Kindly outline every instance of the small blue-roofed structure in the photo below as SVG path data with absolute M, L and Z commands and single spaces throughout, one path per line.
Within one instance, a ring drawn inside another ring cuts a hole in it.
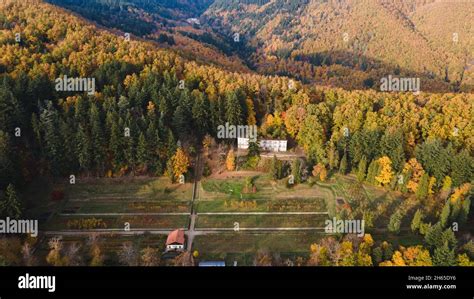
M 224 267 L 226 266 L 224 261 L 203 261 L 199 263 L 199 267 Z

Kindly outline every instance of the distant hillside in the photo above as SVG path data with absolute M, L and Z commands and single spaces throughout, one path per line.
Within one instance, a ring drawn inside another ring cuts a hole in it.
M 178 51 L 184 56 L 201 62 L 214 64 L 238 71 L 250 71 L 234 52 L 238 49 L 232 49 L 229 45 L 229 41 L 224 40 L 213 32 L 200 26 L 198 18 L 209 6 L 214 0 L 87 0 L 48 0 L 48 2 L 72 11 L 105 27 L 130 33 L 136 36 L 156 41 L 163 47 L 171 48 Z
M 108 27 L 113 27 L 121 30 L 128 31 L 138 36 L 150 34 L 155 30 L 157 20 L 161 22 L 163 26 L 169 26 L 176 25 L 184 21 L 188 18 L 192 18 L 200 15 L 213 1 L 211 0 L 198 0 L 194 1 L 188 0 L 49 0 L 48 2 L 70 9 L 96 22 Z
M 257 49 L 251 59 L 261 73 L 294 76 L 304 81 L 337 86 L 345 88 L 378 88 L 380 77 L 390 74 L 421 77 L 422 89 L 432 91 L 472 91 L 474 72 L 468 65 L 474 60 L 473 25 L 474 6 L 468 1 L 407 1 L 369 0 L 339 1 L 275 0 L 259 1 L 216 0 L 204 14 L 206 22 L 224 35 L 232 35 L 238 32 L 247 42 L 247 46 Z

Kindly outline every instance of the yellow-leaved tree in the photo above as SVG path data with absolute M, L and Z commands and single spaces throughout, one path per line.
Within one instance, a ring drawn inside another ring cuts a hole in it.
M 173 171 L 176 179 L 179 179 L 181 175 L 184 175 L 187 171 L 189 167 L 190 163 L 190 159 L 184 150 L 180 147 L 179 147 L 176 152 L 174 156 L 172 158 Z
M 432 260 L 430 254 L 428 250 L 419 245 L 420 246 L 413 246 L 406 248 L 402 247 L 394 253 L 391 260 L 383 262 L 378 265 L 383 266 L 433 266 Z
M 385 186 L 385 185 L 389 184 L 393 176 L 392 166 L 392 162 L 389 157 L 385 156 L 384 156 L 380 158 L 379 157 L 378 162 L 381 167 L 380 173 L 375 177 L 375 180 L 380 183 L 380 184 Z
M 235 157 L 234 150 L 232 149 L 230 149 L 227 156 L 226 161 L 226 166 L 227 170 L 232 171 L 236 170 L 235 169 Z
M 465 195 L 469 193 L 471 185 L 468 183 L 466 183 L 461 186 L 457 188 L 453 191 L 453 193 L 450 198 L 451 203 L 456 203 L 459 199 L 463 199 Z

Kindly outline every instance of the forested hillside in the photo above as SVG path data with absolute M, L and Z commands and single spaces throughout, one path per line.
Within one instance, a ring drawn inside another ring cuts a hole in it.
M 473 109 L 473 94 L 403 94 L 368 91 L 345 91 L 341 89 L 309 89 L 284 77 L 271 77 L 230 72 L 184 59 L 171 51 L 158 49 L 151 43 L 124 39 L 94 26 L 49 4 L 38 1 L 8 1 L 2 8 L 0 18 L 0 67 L 2 74 L 0 90 L 1 150 L 1 188 L 5 188 L 8 183 L 25 184 L 38 175 L 64 176 L 73 173 L 104 176 L 144 173 L 158 175 L 170 170 L 167 163 L 176 151 L 178 142 L 199 147 L 202 137 L 208 134 L 215 137 L 218 126 L 228 122 L 232 124 L 260 124 L 260 134 L 276 138 L 286 136 L 293 139 L 304 148 L 312 164 L 321 163 L 338 168 L 341 160 L 347 160 L 347 172 L 364 158 L 367 165 L 383 156 L 389 156 L 395 172 L 402 172 L 405 162 L 415 159 L 431 178 L 435 179 L 434 185 L 439 189 L 448 175 L 456 187 L 473 179 L 473 150 L 474 146 Z M 54 80 L 65 75 L 96 79 L 96 92 L 92 95 L 75 92 L 64 93 L 56 90 Z M 15 41 L 15 33 L 21 33 L 21 41 Z M 128 127 L 131 136 L 123 136 Z M 21 135 L 15 135 L 19 127 Z
M 185 22 L 187 18 L 198 17 L 212 2 L 212 0 L 182 1 L 170 0 L 115 0 L 111 1 L 103 0 L 49 0 L 50 3 L 65 7 L 107 27 L 115 27 L 124 31 L 130 30 L 131 33 L 138 35 L 145 35 L 150 34 L 154 31 L 156 24 L 153 22 L 159 20 L 162 26 L 175 25 L 181 22 Z
M 162 0 L 131 0 L 127 1 L 117 0 L 113 1 L 95 0 L 48 0 L 48 2 L 67 9 L 111 30 L 119 30 L 121 34 L 128 33 L 138 37 L 157 42 L 160 47 L 172 49 L 178 51 L 181 55 L 193 60 L 218 65 L 228 69 L 243 72 L 249 71 L 246 65 L 236 54 L 238 49 L 232 47 L 230 38 L 226 38 L 216 34 L 211 30 L 200 25 L 198 19 L 202 13 L 212 1 L 208 0 L 190 1 Z
M 346 89 L 374 88 L 378 89 L 380 77 L 392 74 L 408 77 L 421 77 L 422 89 L 426 91 L 473 91 L 472 81 L 474 76 L 472 64 L 474 50 L 473 35 L 472 17 L 474 8 L 470 1 L 357 1 L 315 1 L 303 0 L 233 1 L 216 0 L 204 14 L 205 19 L 214 28 L 223 34 L 240 33 L 252 48 L 258 49 L 251 59 L 261 73 L 297 76 L 302 81 L 342 87 Z

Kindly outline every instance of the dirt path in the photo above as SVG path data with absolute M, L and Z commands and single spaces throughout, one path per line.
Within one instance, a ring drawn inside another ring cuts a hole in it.
M 187 236 L 186 250 L 191 251 L 192 249 L 193 241 L 196 234 L 195 226 L 197 214 L 195 208 L 194 204 L 195 200 L 198 196 L 199 191 L 198 184 L 201 178 L 202 172 L 202 152 L 197 155 L 196 161 L 195 174 L 195 178 L 193 186 L 193 192 L 191 204 L 190 219 L 188 230 L 185 233 Z

